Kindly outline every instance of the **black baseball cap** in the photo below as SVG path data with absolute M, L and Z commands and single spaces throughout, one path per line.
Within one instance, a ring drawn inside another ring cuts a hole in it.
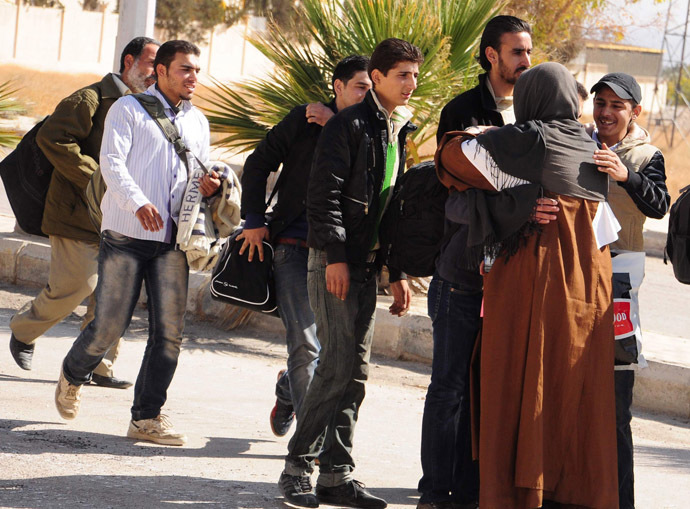
M 627 99 L 632 100 L 637 104 L 641 103 L 642 98 L 640 86 L 639 85 L 633 76 L 625 73 L 610 73 L 603 76 L 591 89 L 590 93 L 595 93 L 605 85 L 612 89 L 615 94 L 622 99 Z

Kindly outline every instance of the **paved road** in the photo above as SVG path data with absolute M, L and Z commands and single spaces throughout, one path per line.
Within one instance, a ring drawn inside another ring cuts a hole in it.
M 284 348 L 279 337 L 259 338 L 246 331 L 241 334 L 224 332 L 202 323 L 189 323 L 177 373 L 170 389 L 166 410 L 177 427 L 189 435 L 189 444 L 182 449 L 137 443 L 125 438 L 132 392 L 86 386 L 81 414 L 75 421 L 61 421 L 52 403 L 60 362 L 79 329 L 76 315 L 47 333 L 37 345 L 33 372 L 22 371 L 14 364 L 7 350 L 10 314 L 37 292 L 0 284 L 0 507 L 70 508 L 81 507 L 98 508 L 173 507 L 284 508 L 276 485 L 288 439 L 272 437 L 267 418 L 274 401 L 272 390 L 276 373 L 284 363 Z M 354 454 L 357 461 L 357 476 L 395 508 L 413 508 L 417 500 L 416 485 L 421 472 L 419 462 L 419 435 L 424 396 L 430 369 L 426 365 L 375 358 L 367 396 L 360 415 Z M 686 508 L 690 499 L 690 423 L 647 414 L 635 414 L 638 509 Z M 135 378 L 146 338 L 146 314 L 138 309 L 116 367 L 118 377 Z

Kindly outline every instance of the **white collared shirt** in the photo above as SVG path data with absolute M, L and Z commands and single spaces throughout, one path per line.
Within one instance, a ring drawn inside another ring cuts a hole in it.
M 485 82 L 487 87 L 496 105 L 497 110 L 501 115 L 505 125 L 511 124 L 515 124 L 515 118 L 513 100 L 513 96 L 496 96 L 488 76 Z
M 156 122 L 133 96 L 124 96 L 114 103 L 106 117 L 100 156 L 101 171 L 108 187 L 101 204 L 103 215 L 101 230 L 111 230 L 133 238 L 163 242 L 169 240 L 173 225 L 171 221 L 177 222 L 187 183 L 187 169 Z M 209 124 L 204 115 L 188 101 L 182 101 L 177 115 L 153 84 L 145 93 L 158 97 L 163 105 L 166 114 L 177 128 L 187 148 L 206 164 L 209 158 Z M 149 203 L 153 204 L 158 210 L 165 225 L 163 229 L 157 232 L 146 231 L 135 216 L 136 210 Z

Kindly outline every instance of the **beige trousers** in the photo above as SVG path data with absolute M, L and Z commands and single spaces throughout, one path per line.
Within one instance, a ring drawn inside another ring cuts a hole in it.
M 98 244 L 56 236 L 50 236 L 51 258 L 48 284 L 35 299 L 22 307 L 11 319 L 10 327 L 17 340 L 26 344 L 31 344 L 49 329 L 69 315 L 85 298 L 89 297 L 86 313 L 82 319 L 82 331 L 94 317 L 95 305 L 95 298 L 93 294 L 98 278 Z M 100 365 L 93 372 L 103 376 L 113 377 L 112 367 L 117 357 L 122 339 L 108 351 Z

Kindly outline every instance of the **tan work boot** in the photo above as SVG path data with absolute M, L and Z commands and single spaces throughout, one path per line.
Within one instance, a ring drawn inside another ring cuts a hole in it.
M 164 445 L 181 446 L 185 444 L 187 439 L 184 434 L 176 432 L 167 416 L 161 414 L 154 419 L 132 420 L 128 428 L 127 437 L 139 440 L 149 441 Z
M 67 420 L 71 420 L 75 418 L 79 412 L 81 395 L 81 385 L 73 385 L 65 378 L 62 369 L 61 369 L 55 393 L 55 404 L 58 411 L 62 418 Z

